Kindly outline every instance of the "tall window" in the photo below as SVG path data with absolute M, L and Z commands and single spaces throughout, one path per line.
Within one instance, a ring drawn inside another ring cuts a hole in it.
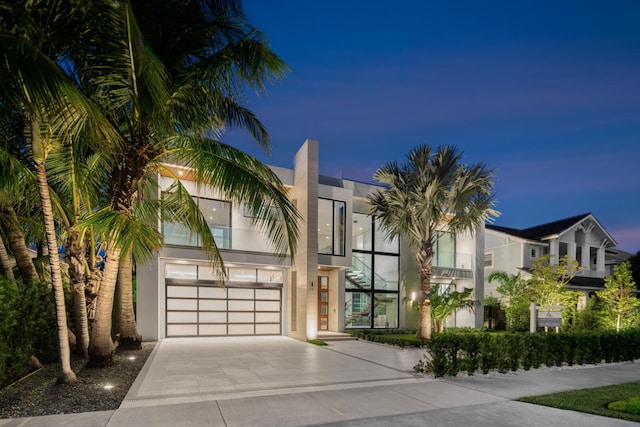
M 340 256 L 345 256 L 345 233 L 346 211 L 346 203 L 342 201 L 331 200 L 327 199 L 318 199 L 318 249 L 320 254 L 324 254 Z
M 352 240 L 352 260 L 351 267 L 346 271 L 345 302 L 345 318 L 346 328 L 382 328 L 398 326 L 399 274 L 399 243 L 397 239 L 389 240 L 371 216 L 359 213 L 353 213 Z
M 436 242 L 434 249 L 434 254 L 433 265 L 435 266 L 449 268 L 455 268 L 455 236 L 451 233 L 445 232 L 441 234 Z
M 196 197 L 193 197 L 204 217 L 215 239 L 218 248 L 231 248 L 231 203 L 226 201 Z M 165 244 L 175 245 L 192 246 L 198 247 L 202 245 L 200 235 L 193 232 L 183 225 L 177 223 L 163 222 L 163 232 Z

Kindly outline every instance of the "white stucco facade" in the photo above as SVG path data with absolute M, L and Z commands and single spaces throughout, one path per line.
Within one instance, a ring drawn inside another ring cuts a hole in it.
M 263 335 L 287 335 L 303 340 L 315 338 L 319 332 L 340 332 L 353 328 L 417 327 L 417 314 L 411 310 L 411 298 L 419 293 L 415 255 L 403 243 L 385 241 L 372 218 L 366 215 L 366 196 L 380 187 L 371 184 L 318 176 L 319 143 L 308 139 L 295 156 L 292 169 L 272 167 L 286 187 L 293 202 L 302 215 L 298 250 L 294 258 L 279 256 L 265 235 L 255 228 L 243 207 L 226 202 L 223 195 L 208 186 L 198 186 L 188 180 L 188 170 L 181 180 L 204 214 L 208 216 L 227 270 L 227 281 L 223 284 L 213 274 L 206 255 L 199 247 L 197 237 L 176 225 L 157 223 L 165 235 L 165 245 L 153 259 L 137 267 L 137 316 L 139 332 L 148 340 L 176 336 Z M 441 266 L 434 268 L 434 282 L 474 289 L 474 297 L 481 302 L 484 294 L 484 227 L 476 232 L 455 236 L 441 255 Z M 483 325 L 480 305 L 474 312 L 458 312 L 448 320 L 448 326 L 471 327 Z M 173 178 L 159 176 L 160 191 L 170 187 Z

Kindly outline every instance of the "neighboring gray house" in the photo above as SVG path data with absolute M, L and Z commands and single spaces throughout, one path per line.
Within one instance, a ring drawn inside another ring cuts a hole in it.
M 498 282 L 488 283 L 485 278 L 495 271 L 504 271 L 511 274 L 521 273 L 526 278 L 534 260 L 542 256 L 552 254 L 551 262 L 556 262 L 567 254 L 569 259 L 578 261 L 582 268 L 567 287 L 584 292 L 585 301 L 591 291 L 602 289 L 604 285 L 604 277 L 612 274 L 612 267 L 625 261 L 631 254 L 614 249 L 616 243 L 613 238 L 590 212 L 575 216 L 523 229 L 518 229 L 486 224 L 484 261 L 485 281 L 485 295 L 499 296 L 496 290 Z

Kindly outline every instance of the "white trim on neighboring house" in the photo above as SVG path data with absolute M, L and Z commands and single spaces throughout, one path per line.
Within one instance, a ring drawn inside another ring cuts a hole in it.
M 609 233 L 600 223 L 593 214 L 589 214 L 581 220 L 575 223 L 566 229 L 556 235 L 544 237 L 542 240 L 546 240 L 555 237 L 559 237 L 568 232 L 573 230 L 580 225 L 586 221 L 589 220 L 593 221 L 599 228 L 605 236 L 609 244 L 604 247 L 614 248 L 618 244 Z

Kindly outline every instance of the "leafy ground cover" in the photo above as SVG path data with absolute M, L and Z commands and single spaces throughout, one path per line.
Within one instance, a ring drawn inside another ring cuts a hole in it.
M 572 410 L 587 413 L 632 421 L 640 422 L 640 415 L 630 413 L 607 408 L 613 402 L 640 397 L 640 382 L 633 382 L 623 384 L 565 392 L 521 398 L 519 401 L 568 410 Z

